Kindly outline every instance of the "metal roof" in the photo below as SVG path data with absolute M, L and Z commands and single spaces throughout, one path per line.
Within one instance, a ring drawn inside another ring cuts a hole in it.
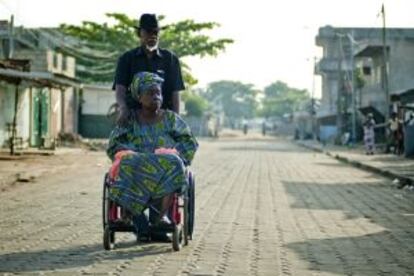
M 60 88 L 65 87 L 80 87 L 80 80 L 78 79 L 69 77 L 65 75 L 56 73 L 48 72 L 25 72 L 17 70 L 11 69 L 6 69 L 0 68 L 0 79 L 10 83 L 17 84 L 23 81 L 27 81 L 32 83 L 35 85 Z

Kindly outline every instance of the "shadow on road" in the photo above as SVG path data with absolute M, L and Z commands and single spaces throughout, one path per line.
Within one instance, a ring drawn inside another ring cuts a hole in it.
M 226 151 L 243 151 L 272 152 L 295 153 L 302 153 L 306 152 L 309 153 L 313 153 L 310 151 L 296 146 L 292 144 L 286 143 L 279 143 L 274 139 L 265 140 L 261 140 L 255 139 L 257 140 L 251 140 L 255 142 L 247 142 L 247 140 L 239 141 L 241 140 L 234 140 L 230 143 L 220 147 L 219 150 Z
M 0 272 L 33 272 L 54 270 L 71 269 L 69 270 L 77 269 L 80 271 L 84 267 L 104 261 L 113 261 L 115 260 L 126 261 L 146 256 L 162 254 L 172 252 L 171 245 L 149 244 L 137 245 L 136 242 L 119 243 L 115 249 L 110 251 L 105 251 L 101 244 L 79 246 L 59 249 L 44 250 L 36 251 L 18 252 L 0 255 Z
M 414 269 L 414 227 L 414 202 L 411 194 L 406 198 L 382 182 L 350 183 L 324 183 L 284 181 L 283 184 L 286 191 L 293 199 L 291 208 L 306 210 L 312 225 L 301 225 L 303 231 L 314 229 L 310 234 L 319 233 L 315 236 L 324 236 L 324 239 L 307 238 L 303 241 L 290 243 L 286 246 L 308 263 L 310 271 L 323 271 L 343 275 L 409 275 Z M 342 211 L 346 218 L 342 218 L 332 210 Z
M 344 167 L 348 167 L 351 165 L 340 162 L 315 162 L 314 164 L 319 166 L 334 167 L 340 167 L 338 168 Z
M 276 147 L 272 147 L 268 145 L 263 145 L 265 146 L 237 146 L 225 147 L 221 147 L 220 150 L 225 151 L 255 151 L 262 152 L 260 151 L 269 152 L 275 152 L 294 153 L 302 153 L 304 152 L 299 150 L 301 149 L 293 148 L 286 148 Z

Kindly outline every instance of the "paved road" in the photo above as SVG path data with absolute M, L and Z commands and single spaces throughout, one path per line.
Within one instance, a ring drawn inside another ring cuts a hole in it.
M 172 252 L 170 245 L 153 243 L 137 245 L 131 234 L 121 234 L 116 237 L 120 242 L 116 250 L 107 252 L 102 249 L 101 202 L 102 177 L 108 163 L 103 153 L 93 152 L 79 158 L 79 164 L 41 181 L 14 188 L 0 194 L 0 274 L 55 275 L 233 275 L 408 275 L 414 271 L 414 199 L 412 194 L 405 194 L 391 187 L 388 180 L 340 163 L 326 156 L 305 150 L 282 140 L 250 138 L 246 139 L 204 141 L 193 167 L 197 175 L 197 224 L 194 239 L 188 247 L 178 253 Z

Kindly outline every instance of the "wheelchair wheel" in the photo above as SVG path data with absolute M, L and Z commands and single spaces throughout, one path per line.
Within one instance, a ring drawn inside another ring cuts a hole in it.
M 172 246 L 174 251 L 180 251 L 183 238 L 182 240 L 182 237 L 183 233 L 182 228 L 181 226 L 176 225 L 175 224 L 174 229 L 172 236 Z
M 109 209 L 109 200 L 108 196 L 109 192 L 108 181 L 108 174 L 105 174 L 105 176 L 103 188 L 102 207 L 102 211 L 103 227 L 104 231 L 106 229 L 104 228 L 108 225 Z
M 188 194 L 188 206 L 187 210 L 188 214 L 188 236 L 190 240 L 192 240 L 193 230 L 194 230 L 195 214 L 195 178 L 194 174 L 190 174 Z
M 188 201 L 189 201 L 187 196 L 185 197 L 184 198 L 184 204 L 183 221 L 183 231 L 184 241 L 184 245 L 187 246 L 189 241 L 189 220 L 188 216 L 189 212 L 188 207 Z
M 115 242 L 115 232 L 110 229 L 109 225 L 108 224 L 105 228 L 103 238 L 103 245 L 105 250 L 110 250 L 112 249 Z

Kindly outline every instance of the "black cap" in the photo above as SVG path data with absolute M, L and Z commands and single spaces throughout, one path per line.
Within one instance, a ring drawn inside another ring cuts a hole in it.
M 141 28 L 147 30 L 153 30 L 155 29 L 159 30 L 159 27 L 157 18 L 155 14 L 142 14 L 139 21 L 139 26 L 137 26 L 137 28 Z

